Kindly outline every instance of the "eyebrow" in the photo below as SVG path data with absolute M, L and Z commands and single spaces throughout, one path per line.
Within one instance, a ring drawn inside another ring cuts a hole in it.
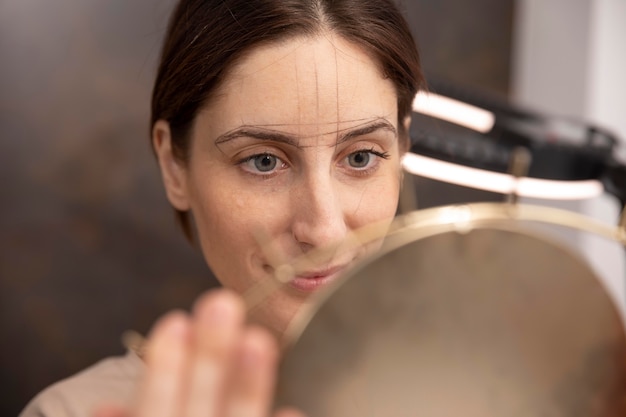
M 272 141 L 286 144 L 298 148 L 302 148 L 299 144 L 298 138 L 275 130 L 260 126 L 243 125 L 219 136 L 215 141 L 216 146 L 238 138 L 245 137 L 266 141 Z M 390 131 L 397 137 L 397 129 L 386 119 L 381 117 L 371 121 L 367 122 L 362 125 L 352 129 L 348 129 L 343 133 L 339 133 L 336 145 L 343 143 L 357 137 L 364 136 L 375 132 L 379 130 Z
M 298 141 L 293 137 L 271 129 L 245 125 L 219 136 L 215 141 L 216 146 L 238 138 L 245 137 L 262 140 L 284 143 L 299 148 Z
M 364 136 L 375 132 L 379 130 L 388 131 L 392 132 L 395 138 L 397 135 L 397 131 L 395 127 L 386 119 L 382 118 L 378 118 L 372 122 L 368 122 L 362 126 L 358 127 L 340 135 L 337 141 L 337 145 L 352 139 L 356 137 Z

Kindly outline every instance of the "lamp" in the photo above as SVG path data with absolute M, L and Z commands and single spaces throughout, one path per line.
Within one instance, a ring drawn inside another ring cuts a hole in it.
M 413 119 L 410 131 L 412 143 L 410 151 L 403 160 L 405 170 L 414 174 L 454 184 L 500 193 L 509 193 L 515 190 L 519 196 L 564 200 L 593 198 L 606 190 L 624 202 L 626 191 L 623 186 L 626 169 L 613 158 L 618 140 L 606 130 L 575 120 L 541 115 L 490 99 L 475 95 L 441 84 L 434 87 L 435 92 L 421 91 L 413 101 Z M 527 175 L 516 180 L 507 173 L 513 151 L 520 147 L 527 148 L 531 158 Z

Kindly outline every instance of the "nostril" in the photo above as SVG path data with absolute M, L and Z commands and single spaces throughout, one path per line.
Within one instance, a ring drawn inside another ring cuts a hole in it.
M 293 225 L 293 238 L 304 254 L 313 249 L 328 247 L 340 243 L 346 236 L 347 232 L 347 228 L 342 218 L 335 218 L 331 219 L 327 218 L 322 221 L 314 222 L 301 221 Z
M 313 250 L 313 245 L 310 244 L 305 242 L 301 242 L 296 239 L 296 241 L 302 252 L 304 254 L 308 253 L 312 248 Z

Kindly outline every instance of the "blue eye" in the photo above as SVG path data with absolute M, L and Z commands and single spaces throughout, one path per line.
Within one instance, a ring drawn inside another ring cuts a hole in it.
M 370 161 L 371 157 L 371 152 L 367 151 L 361 151 L 350 154 L 348 157 L 347 156 L 349 165 L 354 168 L 363 168 L 367 167 Z
M 268 154 L 261 154 L 263 155 L 258 155 L 251 158 L 254 163 L 254 167 L 261 172 L 269 172 L 275 169 L 278 163 L 278 159 L 276 156 Z
M 286 167 L 286 165 L 282 160 L 282 159 L 270 153 L 262 153 L 260 154 L 252 155 L 238 162 L 242 166 L 244 170 L 253 174 L 264 176 L 269 176 L 277 172 L 281 169 Z

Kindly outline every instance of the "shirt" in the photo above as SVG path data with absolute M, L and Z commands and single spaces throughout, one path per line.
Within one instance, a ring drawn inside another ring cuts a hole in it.
M 143 361 L 134 353 L 129 350 L 126 355 L 104 359 L 76 374 L 52 385 L 40 393 L 28 404 L 18 417 L 88 417 L 92 415 L 96 407 L 103 404 L 112 404 L 126 406 L 130 405 L 135 393 L 139 381 L 144 369 Z

